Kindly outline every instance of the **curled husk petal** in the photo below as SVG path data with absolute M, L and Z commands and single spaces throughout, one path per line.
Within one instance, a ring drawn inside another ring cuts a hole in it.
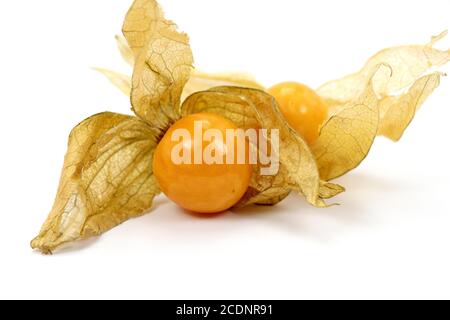
M 135 55 L 133 51 L 128 44 L 127 40 L 122 36 L 120 35 L 116 35 L 115 38 L 119 51 L 123 59 L 129 66 L 134 67 L 135 61 Z
M 38 236 L 31 243 L 32 248 L 38 249 L 45 253 L 50 253 L 55 249 L 64 244 L 93 236 L 99 235 L 129 219 L 141 215 L 150 209 L 154 196 L 158 194 L 159 190 L 152 173 L 152 161 L 158 133 L 144 122 L 135 117 L 106 112 L 88 118 L 74 128 L 70 135 L 59 187 L 54 205 Z
M 319 190 L 319 194 L 322 199 L 329 199 L 334 197 L 343 192 L 345 192 L 345 188 L 342 186 L 338 184 L 333 183 L 324 181 L 321 181 L 320 184 Z
M 371 80 L 366 85 L 365 91 L 355 100 L 342 107 L 340 111 L 332 116 L 322 127 L 318 140 L 313 146 L 313 150 L 320 174 L 321 179 L 328 181 L 343 175 L 360 164 L 369 152 L 377 133 L 379 117 L 378 112 L 378 100 L 374 92 Z
M 172 22 L 165 19 L 162 10 L 155 0 L 135 0 L 126 16 L 123 28 L 123 33 L 135 57 L 135 64 L 132 79 L 131 102 L 133 110 L 138 117 L 162 130 L 166 130 L 170 125 L 180 117 L 180 100 L 183 89 L 191 74 L 193 59 L 188 37 L 186 34 L 177 31 L 177 26 Z
M 325 100 L 331 108 L 338 107 L 352 100 L 363 92 L 369 79 L 371 78 L 380 65 L 390 66 L 390 70 L 385 69 L 384 72 L 377 72 L 377 74 L 373 79 L 374 90 L 378 97 L 383 97 L 390 96 L 410 86 L 433 67 L 438 67 L 450 61 L 450 50 L 440 50 L 433 47 L 440 40 L 447 35 L 447 30 L 440 34 L 440 35 L 433 37 L 431 42 L 424 45 L 410 45 L 393 47 L 382 50 L 370 58 L 359 72 L 326 83 L 317 89 L 317 93 Z
M 430 94 L 438 87 L 442 74 L 438 72 L 428 73 L 434 67 L 438 67 L 450 61 L 450 50 L 445 51 L 434 48 L 435 44 L 447 34 L 446 31 L 437 36 L 433 37 L 430 43 L 423 45 L 400 46 L 385 49 L 371 57 L 362 69 L 358 72 L 333 81 L 328 82 L 317 89 L 318 94 L 324 99 L 330 109 L 330 116 L 321 129 L 319 138 L 313 148 L 318 163 L 321 179 L 328 180 L 336 178 L 357 167 L 367 155 L 377 135 L 382 135 L 394 141 L 398 141 L 414 117 L 417 110 L 425 101 Z
M 380 117 L 380 124 L 378 130 L 378 135 L 382 135 L 394 141 L 399 141 L 406 129 L 413 119 L 417 111 L 431 94 L 439 85 L 442 74 L 438 72 L 435 72 L 418 79 L 409 89 L 406 93 L 396 96 L 388 96 L 381 99 L 379 103 Z

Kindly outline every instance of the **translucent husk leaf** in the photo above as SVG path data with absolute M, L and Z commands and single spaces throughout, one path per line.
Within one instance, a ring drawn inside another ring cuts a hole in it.
M 319 190 L 319 194 L 322 199 L 329 199 L 334 197 L 343 192 L 345 192 L 345 188 L 342 186 L 337 184 L 324 181 L 321 181 L 320 184 Z
M 118 49 L 123 59 L 129 66 L 134 67 L 135 61 L 135 57 L 134 53 L 129 46 L 127 41 L 123 36 L 117 35 L 115 37 Z
M 369 152 L 377 133 L 379 117 L 378 112 L 378 100 L 373 89 L 371 81 L 366 83 L 366 88 L 360 97 L 344 106 L 341 110 L 330 118 L 322 127 L 318 140 L 313 146 L 313 150 L 319 170 L 321 178 L 326 181 L 340 176 L 359 165 Z
M 406 93 L 398 96 L 389 96 L 381 99 L 379 103 L 380 115 L 380 124 L 378 130 L 378 135 L 382 135 L 394 141 L 399 141 L 404 132 L 413 119 L 416 112 L 431 94 L 439 85 L 442 74 L 438 72 L 436 72 L 422 77 L 417 80 Z
M 432 41 L 424 45 L 415 45 L 401 46 L 385 49 L 379 52 L 370 58 L 362 69 L 358 72 L 333 81 L 328 82 L 318 88 L 317 92 L 322 98 L 326 100 L 331 107 L 338 107 L 359 96 L 363 92 L 368 81 L 380 65 L 385 65 L 390 66 L 391 70 L 385 70 L 385 73 L 379 72 L 373 79 L 373 84 L 375 92 L 379 97 L 384 97 L 392 95 L 412 85 L 416 80 L 433 67 L 438 67 L 450 61 L 450 50 L 444 51 L 434 48 L 434 45 L 440 40 L 447 35 L 447 31 L 443 31 L 440 35 L 432 37 Z
M 330 107 L 330 118 L 321 129 L 320 136 L 313 148 L 318 164 L 321 178 L 327 180 L 336 178 L 357 167 L 367 155 L 377 135 L 383 135 L 395 141 L 399 140 L 414 117 L 416 111 L 439 84 L 441 73 L 435 73 L 424 75 L 434 67 L 441 66 L 450 60 L 450 50 L 444 51 L 435 49 L 434 45 L 448 33 L 444 32 L 432 38 L 431 42 L 425 45 L 400 46 L 383 50 L 372 57 L 360 71 L 337 80 L 331 81 L 321 86 L 317 91 Z
M 280 111 L 278 106 L 273 98 L 265 92 L 253 89 L 233 87 L 219 87 L 196 93 L 187 98 L 183 104 L 182 111 L 183 115 L 202 112 L 210 112 L 219 114 L 231 120 L 240 128 L 244 129 L 253 128 L 278 129 L 280 141 L 279 155 L 280 165 L 277 175 L 264 176 L 260 174 L 260 164 L 256 166 L 248 192 L 237 206 L 243 206 L 251 204 L 274 204 L 285 198 L 291 189 L 304 195 L 308 202 L 316 206 L 321 207 L 326 206 L 319 194 L 320 179 L 314 158 L 306 144 L 300 136 L 288 126 Z M 269 134 L 268 141 L 272 140 Z
M 128 76 L 111 70 L 100 68 L 94 68 L 94 69 L 102 74 L 113 84 L 125 94 L 125 95 L 129 96 L 131 91 L 131 78 Z
M 131 104 L 136 115 L 145 121 L 160 129 L 165 130 L 179 117 L 180 98 L 184 87 L 189 78 L 192 69 L 193 59 L 187 34 L 178 32 L 175 24 L 165 19 L 161 7 L 153 0 L 135 0 L 128 13 L 127 13 L 123 27 L 123 33 L 135 57 L 135 64 L 132 79 Z
M 142 50 L 147 50 L 149 39 L 159 32 L 161 22 L 165 21 L 164 14 L 156 0 L 135 0 L 126 15 L 122 28 L 122 32 L 128 44 L 128 46 L 134 54 L 135 59 L 139 56 Z
M 31 243 L 32 248 L 38 249 L 45 253 L 50 253 L 59 246 L 73 241 L 98 235 L 120 224 L 126 220 L 143 214 L 150 208 L 154 197 L 159 191 L 152 173 L 152 161 L 158 133 L 144 122 L 135 117 L 106 112 L 88 118 L 74 128 L 70 135 L 59 187 L 54 205 L 38 236 Z

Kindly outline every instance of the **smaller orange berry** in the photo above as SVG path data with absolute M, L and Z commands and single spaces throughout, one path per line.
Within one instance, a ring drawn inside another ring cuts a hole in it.
M 310 146 L 316 142 L 319 136 L 319 132 L 322 125 L 327 118 L 328 114 L 328 109 L 325 103 L 315 91 L 308 87 L 302 84 L 293 82 L 285 82 L 276 85 L 268 89 L 268 93 L 274 97 L 278 103 L 282 112 L 290 126 L 300 134 Z

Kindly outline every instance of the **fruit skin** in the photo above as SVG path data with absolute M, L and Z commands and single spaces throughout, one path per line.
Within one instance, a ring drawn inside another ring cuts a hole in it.
M 268 93 L 274 97 L 278 103 L 283 114 L 291 127 L 304 137 L 307 143 L 311 146 L 316 142 L 319 136 L 319 132 L 322 125 L 328 116 L 328 109 L 324 101 L 310 88 L 302 84 L 294 82 L 285 82 L 276 85 L 268 89 Z
M 180 143 L 180 141 L 171 141 L 173 132 L 177 129 L 187 129 L 192 137 L 191 141 L 183 140 L 183 152 L 190 152 L 193 156 L 194 150 L 194 121 L 201 121 L 203 126 L 203 132 L 208 129 L 218 129 L 225 138 L 225 129 L 237 129 L 236 125 L 227 119 L 212 113 L 198 113 L 182 118 L 170 127 L 156 148 L 153 163 L 153 172 L 161 189 L 165 195 L 184 209 L 200 213 L 217 213 L 225 211 L 235 205 L 245 193 L 249 185 L 252 172 L 252 166 L 247 160 L 245 164 L 237 164 L 237 138 L 234 142 L 234 152 L 235 156 L 233 164 L 218 164 L 208 164 L 204 163 L 198 164 L 175 164 L 170 157 L 174 146 Z M 225 141 L 219 141 L 220 147 L 230 151 L 231 145 Z M 203 150 L 211 142 L 203 140 Z M 229 151 L 225 151 L 224 158 Z

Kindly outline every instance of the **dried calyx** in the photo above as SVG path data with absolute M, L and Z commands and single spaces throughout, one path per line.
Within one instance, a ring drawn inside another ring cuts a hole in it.
M 311 204 L 318 207 L 326 207 L 325 201 L 344 191 L 343 187 L 329 181 L 357 167 L 367 155 L 377 135 L 383 135 L 395 141 L 399 139 L 413 118 L 416 111 L 438 85 L 442 74 L 438 72 L 429 73 L 430 68 L 442 65 L 450 60 L 450 51 L 435 50 L 434 45 L 445 33 L 433 38 L 431 44 L 404 46 L 386 49 L 373 56 L 359 72 L 325 84 L 316 91 L 325 100 L 331 111 L 330 116 L 321 129 L 320 136 L 313 146 L 308 146 L 302 137 L 287 124 L 274 98 L 265 92 L 263 86 L 249 76 L 237 74 L 210 75 L 193 70 L 193 58 L 187 35 L 179 32 L 173 22 L 166 20 L 160 7 L 155 0 L 135 0 L 126 17 L 123 27 L 124 37 L 116 37 L 122 57 L 134 68 L 132 77 L 104 69 L 98 69 L 125 93 L 130 95 L 134 116 L 105 112 L 86 119 L 72 130 L 55 203 L 39 234 L 31 243 L 32 247 L 48 254 L 63 244 L 101 234 L 127 220 L 145 213 L 151 209 L 153 199 L 160 191 L 151 170 L 154 150 L 165 131 L 177 120 L 186 115 L 201 112 L 213 112 L 229 119 L 240 128 L 274 128 L 279 130 L 281 143 L 279 152 L 280 170 L 275 176 L 261 176 L 257 165 L 248 190 L 237 206 L 255 204 L 272 205 L 281 201 L 291 192 L 299 193 Z

